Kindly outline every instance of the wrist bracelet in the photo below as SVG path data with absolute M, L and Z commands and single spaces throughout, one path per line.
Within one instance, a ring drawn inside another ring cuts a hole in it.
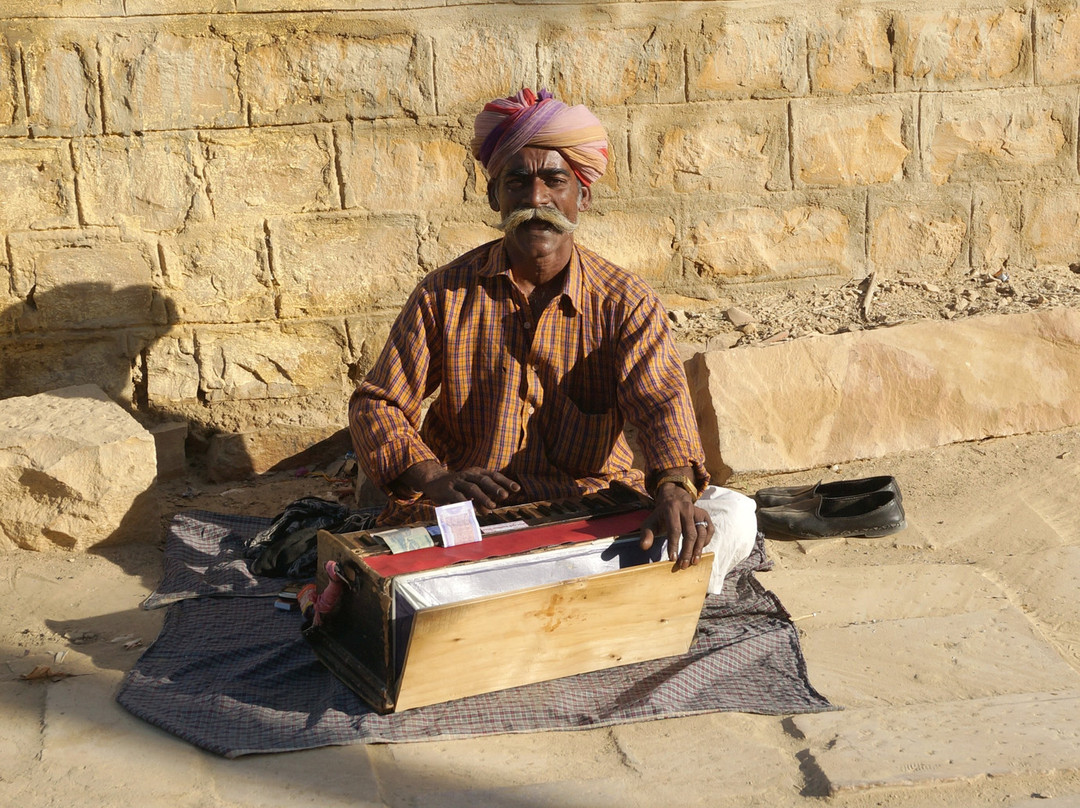
M 660 488 L 663 484 L 668 483 L 676 484 L 687 491 L 695 501 L 699 498 L 700 494 L 696 485 L 690 478 L 684 475 L 676 474 L 670 474 L 662 477 L 657 480 L 653 488 L 654 498 L 658 493 Z

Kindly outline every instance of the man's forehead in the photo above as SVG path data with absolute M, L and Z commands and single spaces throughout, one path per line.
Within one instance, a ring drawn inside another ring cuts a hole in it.
M 533 147 L 525 147 L 510 157 L 504 169 L 506 173 L 522 174 L 545 173 L 555 172 L 559 173 L 572 174 L 572 168 L 558 150 Z

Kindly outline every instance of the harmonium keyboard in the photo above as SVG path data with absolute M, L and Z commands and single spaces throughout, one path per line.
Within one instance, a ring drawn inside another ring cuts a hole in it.
M 576 499 L 506 507 L 477 515 L 485 536 L 480 542 L 391 552 L 379 535 L 384 529 L 338 534 L 322 531 L 318 534 L 319 591 L 328 585 L 324 567 L 332 560 L 345 585 L 335 609 L 304 632 L 319 659 L 340 679 L 378 712 L 387 713 L 619 665 L 685 653 L 693 639 L 713 560 L 707 553 L 698 565 L 675 574 L 666 559 L 665 543 L 659 539 L 648 552 L 639 549 L 640 528 L 653 507 L 652 500 L 625 486 L 617 486 Z

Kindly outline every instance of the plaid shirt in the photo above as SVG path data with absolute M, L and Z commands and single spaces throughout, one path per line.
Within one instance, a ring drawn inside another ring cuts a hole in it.
M 387 524 L 432 519 L 430 503 L 396 498 L 388 485 L 413 464 L 433 459 L 456 471 L 471 466 L 499 470 L 523 487 L 513 502 L 559 499 L 603 488 L 616 479 L 642 489 L 646 476 L 632 467 L 633 455 L 622 433 L 625 420 L 637 429 L 647 472 L 690 465 L 701 488 L 709 481 L 682 364 L 669 335 L 666 315 L 656 294 L 641 279 L 576 245 L 564 277 L 564 288 L 535 319 L 527 299 L 513 283 L 501 239 L 476 248 L 426 277 L 416 288 L 397 319 L 377 363 L 353 395 L 349 407 L 350 430 L 360 463 L 368 478 L 392 496 L 380 522 Z M 423 402 L 438 390 L 437 395 L 421 421 Z

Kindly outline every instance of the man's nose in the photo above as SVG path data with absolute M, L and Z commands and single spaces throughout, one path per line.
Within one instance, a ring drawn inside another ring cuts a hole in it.
M 535 208 L 542 207 L 550 203 L 550 190 L 542 178 L 536 177 L 529 186 L 528 202 Z

